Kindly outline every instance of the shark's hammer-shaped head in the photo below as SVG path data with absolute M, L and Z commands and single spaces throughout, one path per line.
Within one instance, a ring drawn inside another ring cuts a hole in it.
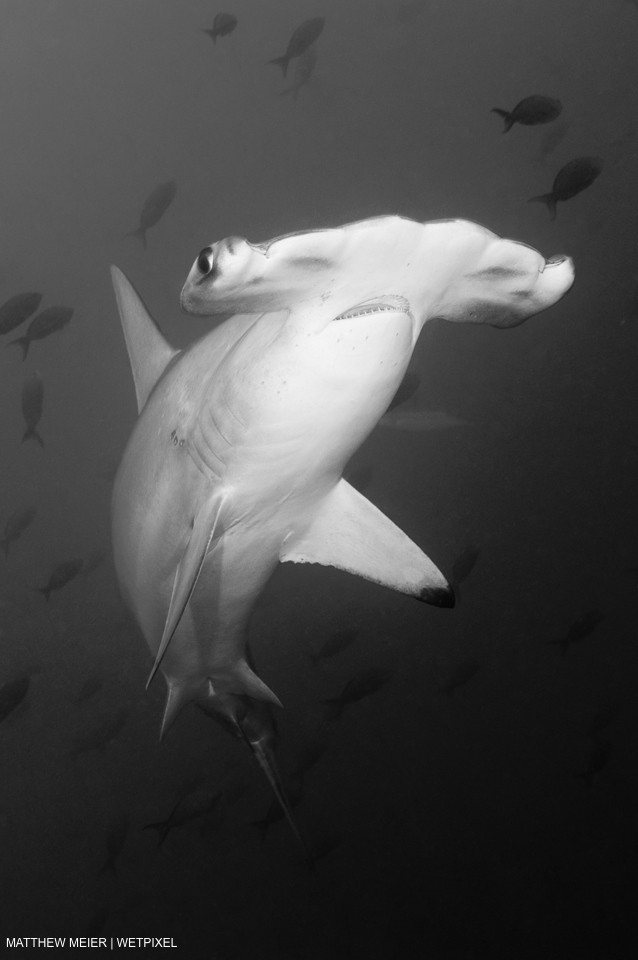
M 554 304 L 573 283 L 573 266 L 568 257 L 547 259 L 525 244 L 501 238 L 477 224 L 461 220 L 447 220 L 422 223 L 394 216 L 373 218 L 336 228 L 289 234 L 261 244 L 252 244 L 243 238 L 231 237 L 204 248 L 193 265 L 180 296 L 186 313 L 209 315 L 228 312 L 259 313 L 292 309 L 312 320 L 328 322 L 345 317 L 373 315 L 381 309 L 396 309 L 399 301 L 414 319 L 416 335 L 426 321 L 434 317 L 460 322 L 483 323 L 498 327 L 511 327 Z

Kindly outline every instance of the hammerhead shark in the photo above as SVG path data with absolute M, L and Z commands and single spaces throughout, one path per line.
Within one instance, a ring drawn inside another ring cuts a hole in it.
M 247 656 L 247 625 L 255 603 L 279 562 L 313 563 L 333 566 L 439 607 L 452 607 L 454 596 L 443 574 L 416 544 L 342 477 L 344 467 L 384 414 L 402 381 L 423 324 L 433 318 L 511 328 L 556 302 L 574 282 L 570 258 L 545 259 L 527 245 L 500 238 L 480 225 L 458 219 L 419 223 L 395 216 L 370 219 L 335 228 L 289 234 L 258 245 L 233 236 L 202 249 L 180 293 L 184 311 L 201 315 L 233 314 L 182 352 L 168 345 L 128 279 L 113 266 L 112 277 L 134 379 L 139 415 L 115 480 L 112 507 L 114 558 L 121 588 L 155 659 L 148 683 L 160 669 L 169 689 L 162 724 L 162 736 L 185 704 L 194 701 L 249 744 L 281 801 L 281 790 L 272 754 L 273 730 L 268 704 L 282 705 L 274 692 L 254 673 Z

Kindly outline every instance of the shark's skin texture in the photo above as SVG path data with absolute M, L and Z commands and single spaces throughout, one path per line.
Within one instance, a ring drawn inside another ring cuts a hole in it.
M 262 701 L 280 702 L 246 663 L 247 625 L 256 600 L 280 561 L 328 564 L 440 606 L 452 606 L 453 594 L 442 573 L 412 541 L 341 477 L 346 464 L 383 415 L 402 380 L 423 324 L 433 317 L 509 328 L 555 303 L 573 283 L 573 266 L 567 257 L 548 262 L 529 246 L 501 239 L 477 224 L 451 220 L 423 224 L 398 217 L 381 217 L 333 229 L 294 234 L 255 246 L 240 238 L 229 238 L 204 249 L 189 274 L 180 298 L 185 311 L 202 315 L 235 314 L 179 354 L 164 341 L 127 279 L 113 267 L 114 284 L 135 379 L 139 416 L 115 481 L 112 516 L 115 563 L 121 587 L 169 688 L 163 730 L 187 701 L 195 701 L 253 744 L 269 738 Z

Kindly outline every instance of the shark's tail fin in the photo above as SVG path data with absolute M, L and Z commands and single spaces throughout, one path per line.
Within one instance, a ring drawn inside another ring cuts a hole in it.
M 528 202 L 541 202 L 547 205 L 550 215 L 550 219 L 554 220 L 556 216 L 556 206 L 557 202 L 552 191 L 549 193 L 529 198 Z
M 505 110 L 498 108 L 492 108 L 492 112 L 496 113 L 504 119 L 505 123 L 503 133 L 505 133 L 509 131 L 513 125 L 514 121 L 511 113 Z

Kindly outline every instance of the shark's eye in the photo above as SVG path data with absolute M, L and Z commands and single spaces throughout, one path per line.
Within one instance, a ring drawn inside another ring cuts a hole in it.
M 200 253 L 196 261 L 198 270 L 202 276 L 208 275 L 212 270 L 214 261 L 212 254 L 213 252 L 210 246 L 203 249 Z

